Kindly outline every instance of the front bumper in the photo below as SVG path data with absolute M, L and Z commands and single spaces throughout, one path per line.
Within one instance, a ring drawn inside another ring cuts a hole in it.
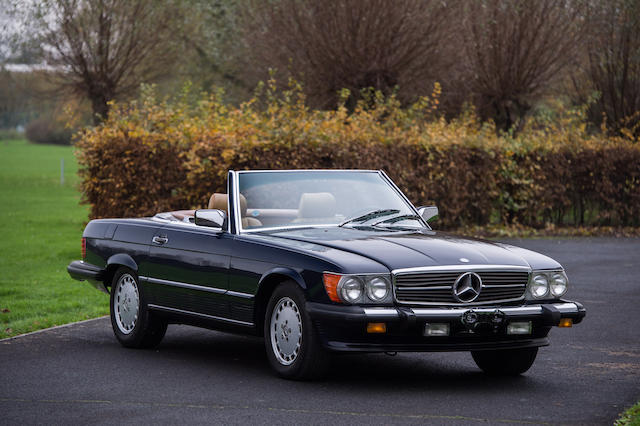
M 516 306 L 501 306 L 474 308 L 459 307 L 453 308 L 387 307 L 342 306 L 307 302 L 306 307 L 313 320 L 326 347 L 332 350 L 343 351 L 382 352 L 393 351 L 454 351 L 508 349 L 543 346 L 548 345 L 547 334 L 552 326 L 557 326 L 562 318 L 571 318 L 574 325 L 581 322 L 587 312 L 579 302 L 560 301 L 558 302 Z M 463 316 L 470 311 L 483 315 L 490 315 L 498 310 L 503 319 L 503 327 L 495 327 L 490 330 L 472 331 L 463 321 Z M 450 334 L 446 336 L 424 336 L 423 331 L 427 323 L 446 323 L 450 325 Z M 523 322 L 532 321 L 532 333 L 525 335 L 510 335 L 506 333 L 506 325 L 512 322 Z M 365 331 L 367 323 L 385 323 L 388 332 L 382 334 L 370 334 Z

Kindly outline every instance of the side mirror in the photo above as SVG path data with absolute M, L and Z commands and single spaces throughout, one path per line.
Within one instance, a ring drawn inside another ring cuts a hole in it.
M 195 211 L 194 219 L 194 223 L 199 226 L 203 226 L 217 228 L 222 228 L 225 222 L 226 218 L 226 214 L 224 211 L 215 209 L 203 209 Z
M 421 217 L 428 223 L 430 223 L 438 219 L 438 210 L 437 206 L 422 206 L 417 209 L 417 210 Z

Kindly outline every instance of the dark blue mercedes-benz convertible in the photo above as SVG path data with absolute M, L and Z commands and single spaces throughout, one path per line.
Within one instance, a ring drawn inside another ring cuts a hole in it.
M 159 344 L 171 322 L 264 336 L 268 358 L 275 371 L 282 377 L 300 379 L 317 377 L 328 369 L 329 352 L 470 351 L 477 365 L 488 374 L 518 375 L 528 370 L 536 358 L 538 347 L 547 345 L 551 326 L 568 327 L 581 321 L 586 313 L 582 304 L 563 299 L 569 282 L 561 265 L 547 256 L 510 245 L 465 238 L 434 231 L 428 224 L 438 214 L 435 207 L 415 208 L 383 171 L 351 170 L 229 171 L 226 194 L 213 194 L 206 209 L 160 213 L 150 218 L 92 220 L 82 236 L 82 260 L 72 262 L 67 269 L 72 278 L 87 281 L 110 295 L 111 321 L 116 338 L 126 347 L 152 347 Z

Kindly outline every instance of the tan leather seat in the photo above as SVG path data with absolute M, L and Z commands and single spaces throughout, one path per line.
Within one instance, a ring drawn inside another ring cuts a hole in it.
M 251 217 L 246 217 L 247 207 L 247 201 L 245 197 L 240 193 L 240 204 L 242 227 L 245 228 L 257 227 L 262 226 L 261 222 L 255 218 Z M 220 193 L 214 193 L 210 198 L 208 206 L 209 209 L 216 209 L 225 211 L 228 216 L 228 195 Z
M 303 193 L 300 199 L 298 211 L 298 217 L 292 222 L 297 223 L 316 223 L 323 222 L 323 219 L 330 223 L 335 222 L 336 209 L 336 200 L 332 193 L 321 192 L 319 193 Z

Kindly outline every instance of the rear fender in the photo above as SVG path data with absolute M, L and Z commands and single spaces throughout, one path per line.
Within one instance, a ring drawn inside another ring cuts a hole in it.
M 122 253 L 117 254 L 113 255 L 107 260 L 107 264 L 106 273 L 104 279 L 104 283 L 106 286 L 110 286 L 115 272 L 119 267 L 123 266 L 128 268 L 132 270 L 137 273 L 138 271 L 138 266 L 134 259 L 130 255 Z

